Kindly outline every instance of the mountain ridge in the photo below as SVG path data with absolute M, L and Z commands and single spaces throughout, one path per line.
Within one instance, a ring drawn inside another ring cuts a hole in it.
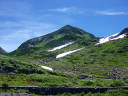
M 67 25 L 59 29 L 58 30 L 48 34 L 38 37 L 28 40 L 20 45 L 18 48 L 24 48 L 36 46 L 37 44 L 47 42 L 47 41 L 50 42 L 48 41 L 52 42 L 52 40 L 56 41 L 53 39 L 59 39 L 63 42 L 62 43 L 66 42 L 65 43 L 68 41 L 74 41 L 80 39 L 84 39 L 95 38 L 95 36 L 81 29 L 74 27 L 70 25 Z
M 17 56 L 28 55 L 26 56 L 30 55 L 28 56 L 35 54 L 41 54 L 41 52 L 50 54 L 52 53 L 54 56 L 54 53 L 52 52 L 46 52 L 44 51 L 49 50 L 58 46 L 63 45 L 67 43 L 73 42 L 77 43 L 75 42 L 81 42 L 82 45 L 82 42 L 80 41 L 83 41 L 83 44 L 87 44 L 88 41 L 91 42 L 91 39 L 95 39 L 97 38 L 93 35 L 81 29 L 74 27 L 70 25 L 67 25 L 63 27 L 54 32 L 38 37 L 28 40 L 20 45 L 17 50 L 14 51 L 9 53 L 9 55 L 13 56 L 15 55 Z M 75 45 L 74 48 L 76 48 Z M 78 43 L 77 46 L 79 45 Z
M 86 47 L 79 51 L 75 53 L 70 54 L 66 56 L 50 62 L 45 63 L 44 65 L 47 66 L 47 65 L 51 67 L 55 70 L 61 72 L 63 72 L 73 74 L 80 74 L 90 76 L 98 76 L 106 78 L 112 78 L 120 79 L 118 78 L 124 79 L 128 79 L 127 75 L 128 73 L 128 64 L 127 66 L 128 60 L 127 61 L 128 55 L 128 35 L 122 39 L 118 41 L 110 42 L 109 42 L 102 44 Z
M 95 44 L 98 45 L 96 44 L 101 44 L 111 41 L 115 41 L 119 40 L 123 38 L 127 35 L 128 35 L 128 28 L 123 29 L 121 32 L 120 32 L 110 36 L 102 38 L 100 38 L 98 43 Z
M 38 58 L 44 58 L 45 55 L 47 59 L 47 55 L 45 54 L 49 54 L 52 58 L 56 59 L 54 58 L 59 54 L 66 52 L 70 52 L 71 50 L 75 50 L 83 48 L 85 46 L 91 45 L 95 45 L 117 40 L 124 38 L 125 34 L 127 34 L 128 33 L 127 31 L 128 29 L 126 28 L 119 33 L 116 34 L 105 38 L 100 38 L 98 42 L 98 40 L 95 36 L 81 29 L 74 27 L 70 25 L 67 25 L 59 29 L 58 30 L 48 34 L 28 40 L 20 45 L 18 49 L 10 53 L 9 54 L 9 55 L 14 56 L 28 56 Z M 54 52 L 52 52 L 52 50 L 56 51 Z M 64 51 L 60 51 L 63 50 L 64 48 Z M 70 43 L 73 42 L 75 43 Z M 59 50 L 57 51 L 54 50 Z M 41 56 L 39 55 L 42 54 Z M 63 47 L 64 46 L 66 47 Z

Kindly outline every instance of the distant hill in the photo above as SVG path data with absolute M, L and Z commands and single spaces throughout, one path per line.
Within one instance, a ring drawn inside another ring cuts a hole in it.
M 6 54 L 7 52 L 3 49 L 0 47 L 0 55 Z

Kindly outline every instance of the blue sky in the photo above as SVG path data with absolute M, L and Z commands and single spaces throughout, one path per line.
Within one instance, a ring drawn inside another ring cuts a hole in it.
M 10 52 L 16 49 L 20 44 L 29 39 L 43 35 L 54 31 L 68 24 L 83 29 L 88 32 L 93 34 L 98 37 L 105 37 L 119 32 L 125 28 L 128 27 L 128 0 L 0 0 L 0 46 L 6 50 L 6 51 Z

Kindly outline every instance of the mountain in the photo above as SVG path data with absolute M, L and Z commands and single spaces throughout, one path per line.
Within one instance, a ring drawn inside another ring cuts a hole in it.
M 128 28 L 126 28 L 119 33 L 116 34 L 108 37 L 99 39 L 99 41 L 96 37 L 91 34 L 84 31 L 75 27 L 69 26 L 71 25 L 67 25 L 52 33 L 39 37 L 32 39 L 29 40 L 22 44 L 21 45 L 18 49 L 11 53 L 9 53 L 10 56 L 14 56 L 20 60 L 29 62 L 31 64 L 36 64 L 41 66 L 44 65 L 52 68 L 53 70 L 68 73 L 70 74 L 81 75 L 85 77 L 89 77 L 112 78 L 119 78 L 123 79 L 127 78 L 128 67 L 127 63 L 128 63 L 127 57 L 128 59 L 128 32 Z M 107 39 L 108 41 L 103 42 L 99 42 L 103 39 Z M 66 37 L 68 36 L 69 38 Z
M 128 28 L 125 28 L 125 29 L 121 31 L 121 32 L 108 37 L 102 38 L 101 38 L 97 44 L 100 44 L 105 43 L 111 41 L 116 41 L 121 39 L 125 37 L 128 33 Z
M 70 41 L 76 41 L 82 39 L 88 39 L 95 38 L 95 36 L 89 33 L 84 31 L 84 30 L 74 27 L 70 25 L 67 25 L 63 27 L 56 31 L 46 35 L 39 37 L 31 39 L 25 42 L 19 46 L 19 50 L 21 48 L 26 48 L 36 46 L 41 46 L 43 43 L 43 46 L 46 46 L 47 48 L 51 48 L 62 44 Z
M 98 42 L 104 38 L 97 38 L 93 35 L 75 27 L 69 26 L 71 25 L 67 25 L 52 33 L 39 37 L 31 39 L 25 42 L 16 50 L 6 55 L 0 55 L 0 71 L 1 75 L 0 82 L 7 81 L 9 81 L 8 82 L 4 84 L 8 84 L 10 86 L 61 86 L 90 87 L 98 87 L 96 86 L 103 87 L 128 86 L 128 81 L 127 83 L 128 77 L 128 37 L 127 32 L 128 34 L 128 30 L 127 28 L 117 34 L 105 38 L 109 41 L 101 43 Z M 2 86 L 4 83 L 1 83 Z M 44 70 L 47 69 L 49 70 Z
M 87 40 L 90 40 L 95 39 L 97 38 L 93 35 L 81 29 L 74 27 L 70 25 L 67 25 L 54 32 L 50 33 L 46 35 L 31 39 L 25 42 L 18 47 L 18 49 L 10 53 L 10 55 L 16 56 L 20 56 L 27 55 L 27 56 L 31 54 L 33 55 L 36 54 L 36 56 L 40 54 L 45 55 L 47 54 L 49 56 L 54 55 L 56 54 L 52 54 L 45 51 L 48 50 L 49 50 L 58 46 L 64 45 L 65 47 L 65 44 L 69 43 L 73 42 L 72 43 L 76 44 L 76 42 L 80 42 L 82 44 L 83 41 L 84 45 L 86 42 L 87 44 Z M 45 56 L 40 56 L 41 58 Z M 71 45 L 73 44 L 68 44 Z M 82 41 L 80 40 L 84 40 Z
M 48 62 L 43 65 L 48 66 L 49 66 L 53 68 L 54 70 L 63 72 L 73 74 L 81 75 L 86 78 L 88 77 L 95 78 L 99 77 L 102 78 L 120 79 L 128 79 L 128 58 L 128 35 L 125 36 L 125 37 L 117 41 L 107 42 L 103 44 L 94 45 L 90 46 L 86 46 L 81 50 L 71 54 L 69 54 L 61 58 L 56 59 L 50 62 Z
M 0 55 L 6 54 L 7 52 L 3 49 L 0 47 Z

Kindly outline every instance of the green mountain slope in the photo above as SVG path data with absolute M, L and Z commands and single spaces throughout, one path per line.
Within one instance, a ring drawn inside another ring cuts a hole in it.
M 3 55 L 0 55 L 0 87 L 3 84 L 5 84 L 9 86 L 68 86 L 68 85 L 72 86 L 76 85 L 75 82 L 76 78 L 78 81 L 78 78 L 76 76 L 65 74 L 61 72 L 58 72 L 46 70 L 36 65 L 35 65 L 21 61 L 20 61 L 15 58 L 11 58 Z
M 70 41 L 74 41 L 82 39 L 88 39 L 95 38 L 95 36 L 89 33 L 88 33 L 81 29 L 75 27 L 69 26 L 71 25 L 67 25 L 58 30 L 52 33 L 39 37 L 32 39 L 29 40 L 19 46 L 19 50 L 21 48 L 26 48 L 36 46 L 43 46 L 43 47 L 45 46 L 47 48 L 51 48 L 62 44 L 63 43 L 69 42 Z
M 48 61 L 54 58 L 55 58 L 56 54 L 59 54 L 56 52 L 49 52 L 45 50 L 47 50 L 63 44 L 65 44 L 65 43 L 74 41 L 76 46 L 70 45 L 74 47 L 72 47 L 72 49 L 75 48 L 74 49 L 83 45 L 87 45 L 87 41 L 89 46 L 90 42 L 89 44 L 90 41 L 95 41 L 96 37 L 93 35 L 89 33 L 84 31 L 84 30 L 68 25 L 65 26 L 54 32 L 43 36 L 31 39 L 27 41 L 20 45 L 18 49 L 8 54 L 11 56 L 20 57 L 26 58 L 25 57 L 33 59 L 45 59 L 43 60 Z M 67 50 L 71 50 L 69 47 Z
M 0 47 L 0 55 L 6 54 L 7 52 L 3 49 Z
M 78 76 L 73 75 L 69 74 L 65 74 L 61 72 L 58 72 L 46 70 L 36 65 L 31 64 L 20 61 L 15 58 L 11 58 L 3 55 L 0 55 L 0 86 L 34 86 L 63 86 L 82 87 L 89 86 L 94 87 L 101 86 L 99 87 L 114 86 L 123 86 L 128 85 L 128 82 L 125 82 L 122 80 L 102 79 L 96 79 L 92 80 L 86 79 L 82 79 Z M 9 90 L 11 90 L 10 88 Z
M 29 40 L 21 45 L 18 49 L 13 52 L 8 54 L 7 56 L 3 55 L 0 55 L 0 85 L 6 84 L 10 86 L 77 86 L 75 87 L 81 86 L 85 87 L 90 86 L 98 86 L 102 87 L 111 86 L 127 86 L 128 84 L 127 80 L 128 78 L 128 45 L 128 36 L 120 40 L 116 41 L 111 41 L 103 44 L 97 45 L 95 45 L 98 40 L 98 39 L 93 36 L 93 35 L 74 27 L 68 25 L 54 32 L 47 35 Z M 60 54 L 61 53 L 80 48 L 83 47 L 85 48 L 81 50 L 58 59 L 56 59 L 56 55 Z M 47 51 L 49 49 L 71 41 L 75 41 L 74 43 L 66 47 L 51 52 Z M 54 71 L 52 71 L 46 70 L 36 65 L 40 65 L 52 67 Z M 123 30 L 121 34 L 123 34 L 128 33 L 126 29 L 124 33 Z M 52 45 L 52 44 L 54 40 L 55 44 Z M 121 80 L 116 80 L 116 79 L 120 79 Z M 67 73 L 69 74 L 64 74 Z
M 56 70 L 56 71 L 60 71 L 73 74 L 77 74 L 86 76 L 107 78 L 115 78 L 120 79 L 118 78 L 127 79 L 128 77 L 128 57 L 128 34 L 126 37 L 118 41 L 111 41 L 100 45 L 96 45 L 88 46 L 83 49 L 79 51 L 66 56 L 59 59 L 57 59 L 51 62 L 45 63 L 46 66 L 50 66 Z

